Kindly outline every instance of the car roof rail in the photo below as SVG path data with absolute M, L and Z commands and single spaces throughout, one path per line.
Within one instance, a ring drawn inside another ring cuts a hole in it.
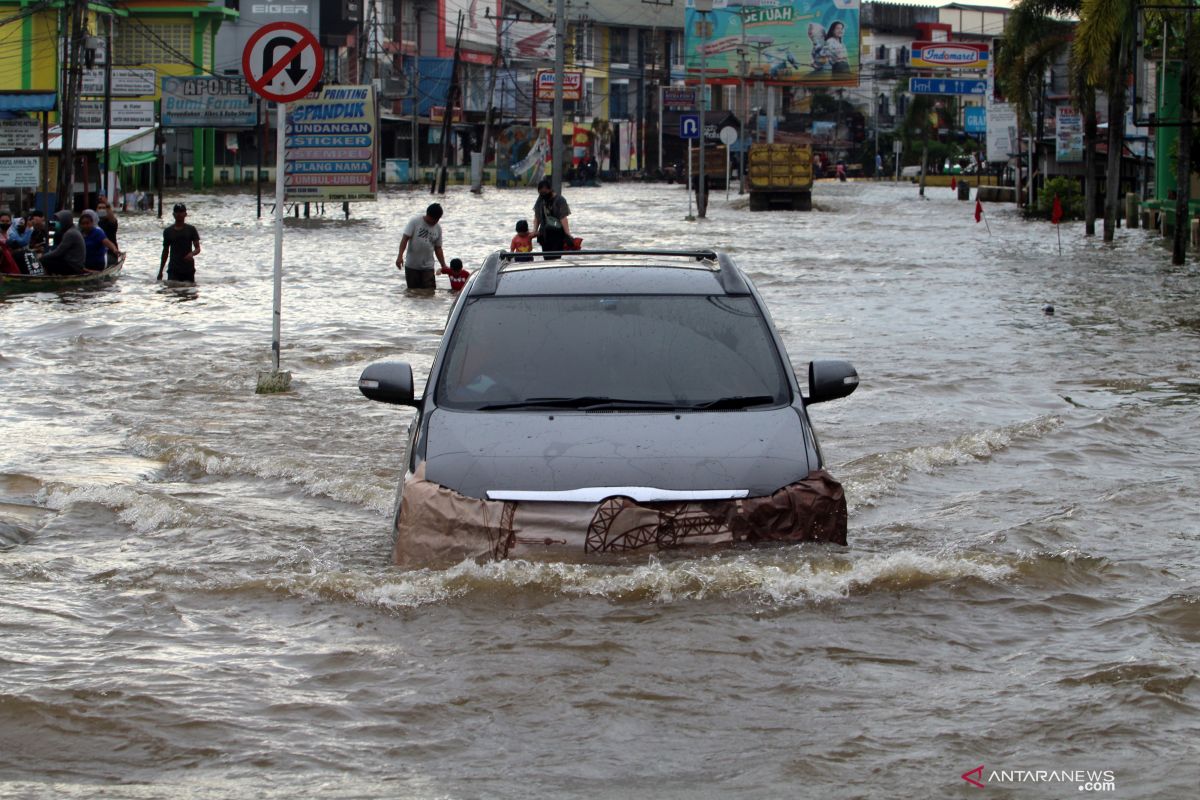
M 686 250 L 639 249 L 609 249 L 607 250 L 540 251 L 533 256 L 549 255 L 558 257 L 551 266 L 557 267 L 572 266 L 568 259 L 597 256 L 645 256 L 686 258 L 700 261 L 715 262 L 717 275 L 727 295 L 750 295 L 750 290 L 740 269 L 728 254 L 710 249 Z M 525 252 L 495 251 L 487 256 L 470 287 L 470 295 L 494 295 L 497 289 L 500 274 L 518 258 L 529 259 L 532 254 Z

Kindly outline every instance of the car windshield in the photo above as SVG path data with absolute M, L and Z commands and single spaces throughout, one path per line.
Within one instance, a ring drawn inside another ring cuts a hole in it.
M 437 404 L 448 408 L 493 410 L 519 408 L 636 409 L 734 409 L 790 403 L 789 383 L 766 321 L 751 297 L 651 295 L 611 296 L 537 296 L 469 298 L 453 330 L 436 388 Z

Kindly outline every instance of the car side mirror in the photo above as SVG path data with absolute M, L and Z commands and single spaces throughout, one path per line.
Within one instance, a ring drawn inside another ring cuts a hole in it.
M 848 362 L 837 360 L 810 361 L 809 368 L 809 396 L 806 403 L 810 404 L 832 400 L 848 396 L 857 388 L 859 381 L 858 375 L 854 367 Z
M 414 398 L 413 376 L 411 367 L 408 363 L 389 361 L 369 365 L 362 373 L 358 382 L 358 387 L 363 395 L 372 400 L 391 404 L 416 406 L 417 402 Z

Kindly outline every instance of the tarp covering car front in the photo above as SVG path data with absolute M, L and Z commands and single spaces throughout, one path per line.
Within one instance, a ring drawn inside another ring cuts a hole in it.
M 498 560 L 547 554 L 546 549 L 565 555 L 652 551 L 702 545 L 815 541 L 846 545 L 847 513 L 843 488 L 826 470 L 817 470 L 767 496 L 682 502 L 637 502 L 627 497 L 613 496 L 597 503 L 486 500 L 468 497 L 424 478 L 424 462 L 404 479 L 404 501 L 396 522 L 393 562 L 408 567 L 447 565 L 467 559 Z

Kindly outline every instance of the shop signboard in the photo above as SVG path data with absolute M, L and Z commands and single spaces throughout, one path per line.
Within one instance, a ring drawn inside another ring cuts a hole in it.
M 986 70 L 989 63 L 989 48 L 987 44 L 967 42 L 951 42 L 913 41 L 910 50 L 910 66 L 914 68 L 930 69 L 934 68 L 957 69 Z
M 1060 163 L 1078 163 L 1083 161 L 1084 155 L 1083 130 L 1083 118 L 1081 113 L 1076 109 L 1060 105 L 1056 110 L 1055 116 L 1056 120 L 1056 160 Z
M 110 116 L 107 127 L 116 129 L 152 127 L 155 123 L 154 101 L 114 101 L 110 102 Z M 77 123 L 80 128 L 96 129 L 105 127 L 104 100 L 80 100 L 78 107 Z
M 285 195 L 287 200 L 309 202 L 338 202 L 376 200 L 378 184 L 375 101 L 373 88 L 368 85 L 325 86 L 317 98 L 296 101 L 288 106 L 285 136 Z
M 115 68 L 111 70 L 111 89 L 108 94 L 113 97 L 138 97 L 155 95 L 157 87 L 157 72 L 153 69 L 137 69 Z M 82 85 L 82 95 L 87 96 L 103 96 L 105 92 L 105 69 L 93 68 L 83 70 Z
M 0 159 L 0 187 L 9 188 L 35 188 L 39 185 L 40 171 L 40 159 L 36 157 L 5 157 Z
M 0 120 L 0 150 L 21 150 L 38 149 L 41 144 L 41 127 L 38 119 L 11 119 L 7 120 Z
M 174 127 L 250 128 L 256 126 L 256 98 L 243 76 L 174 76 L 161 78 L 163 126 Z
M 563 101 L 577 101 L 583 98 L 583 72 L 579 70 L 564 70 Z M 550 101 L 554 100 L 555 80 L 554 70 L 544 69 L 538 71 L 536 75 L 536 99 L 540 101 Z

